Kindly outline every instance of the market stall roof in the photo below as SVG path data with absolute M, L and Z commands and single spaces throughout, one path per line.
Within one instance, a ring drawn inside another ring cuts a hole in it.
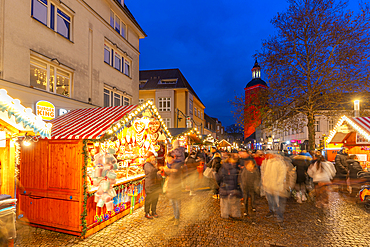
M 149 109 L 158 120 L 160 120 L 161 126 L 168 138 L 171 138 L 171 135 L 167 129 L 155 106 L 149 101 L 140 105 L 119 106 L 109 107 L 88 108 L 73 110 L 59 117 L 52 120 L 53 127 L 51 133 L 51 138 L 56 139 L 96 139 L 100 138 L 107 133 L 112 134 L 120 132 L 126 125 L 130 125 L 134 118 Z
M 370 141 L 370 117 L 357 117 L 349 118 L 345 116 L 342 116 L 339 120 L 334 128 L 330 133 L 326 143 L 335 142 L 340 139 L 342 135 L 341 136 L 337 135 L 341 133 L 343 134 L 347 134 L 341 132 L 341 126 L 345 123 L 346 123 L 354 129 L 369 141 Z M 345 137 L 345 135 L 342 139 L 342 141 Z
M 230 143 L 223 139 L 223 140 L 220 141 L 217 145 L 220 147 L 227 147 L 232 146 Z
M 0 123 L 11 131 L 16 133 L 19 135 L 28 134 L 35 135 L 39 135 L 44 138 L 50 138 L 52 124 L 44 122 L 40 116 L 33 114 L 31 108 L 25 108 L 18 99 L 14 99 L 8 95 L 6 89 L 0 89 Z
M 178 136 L 184 134 L 190 131 L 191 130 L 193 129 L 191 128 L 168 128 L 168 129 L 172 136 L 175 136 L 173 137 Z

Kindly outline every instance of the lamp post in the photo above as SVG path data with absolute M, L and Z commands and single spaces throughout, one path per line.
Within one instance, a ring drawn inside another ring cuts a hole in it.
M 354 117 L 359 117 L 359 116 L 360 104 L 359 106 L 360 101 L 359 100 L 355 100 L 354 103 Z

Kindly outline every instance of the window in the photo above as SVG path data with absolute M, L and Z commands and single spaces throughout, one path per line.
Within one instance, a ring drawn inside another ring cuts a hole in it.
M 130 76 L 130 61 L 123 56 L 117 49 L 113 49 L 109 44 L 105 43 L 104 46 L 104 62 L 115 68 L 117 70 L 123 73 L 128 76 Z
M 158 84 L 176 84 L 177 83 L 177 79 L 163 79 L 159 80 Z
M 65 96 L 70 97 L 71 85 L 72 77 L 72 73 L 53 64 L 47 62 L 40 59 L 32 58 L 31 56 L 30 67 L 30 84 L 32 87 L 41 89 L 50 92 L 58 94 Z
M 35 19 L 39 21 L 61 35 L 68 39 L 71 39 L 71 16 L 69 15 L 63 10 L 57 6 L 53 2 L 46 0 L 32 0 L 31 7 L 31 16 Z
M 108 64 L 111 64 L 111 53 L 112 51 L 110 47 L 105 44 L 104 45 L 104 62 Z
M 318 119 L 316 122 L 315 120 L 314 129 L 315 127 L 315 132 L 320 132 L 320 122 Z
M 223 134 L 223 127 L 221 130 L 221 134 Z
M 124 38 L 126 38 L 126 26 L 124 22 L 122 22 L 120 18 L 111 10 L 110 13 L 110 24 L 112 28 Z
M 31 11 L 31 16 L 35 19 L 39 21 L 45 25 L 47 25 L 47 11 L 48 5 L 47 0 L 32 0 Z
M 139 99 L 139 104 L 143 104 L 144 103 L 144 99 Z
M 116 89 L 112 89 L 111 87 L 105 87 L 104 90 L 104 107 L 117 106 L 125 106 L 130 105 L 130 103 L 131 99 L 125 95 L 124 94 L 124 93 Z
M 217 131 L 219 131 L 220 130 L 220 126 L 217 126 Z
M 198 110 L 198 117 L 201 118 L 200 110 Z
M 124 74 L 128 76 L 130 76 L 130 62 L 126 59 L 125 58 L 124 65 Z
M 193 103 L 191 99 L 189 102 L 189 114 L 192 115 L 193 113 Z
M 159 111 L 171 111 L 171 98 L 158 98 L 159 107 L 158 108 Z
M 334 129 L 334 120 L 333 119 L 329 119 L 328 123 L 329 121 L 329 131 Z
M 163 120 L 164 124 L 168 127 L 166 128 L 171 128 L 171 118 L 163 118 Z
M 196 117 L 197 115 L 197 109 L 198 108 L 194 107 L 194 113 Z
M 127 106 L 130 105 L 130 99 L 127 97 L 123 97 L 123 105 Z
M 118 70 L 119 71 L 121 71 L 121 57 L 116 51 L 114 54 L 114 68 Z

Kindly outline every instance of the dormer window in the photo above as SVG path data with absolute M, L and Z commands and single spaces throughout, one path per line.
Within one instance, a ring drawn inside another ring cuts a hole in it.
M 144 87 L 145 83 L 146 84 L 148 80 L 140 80 L 139 84 L 140 82 L 139 86 L 140 84 L 140 88 Z
M 176 84 L 178 79 L 177 78 L 175 79 L 163 79 L 159 80 L 158 84 Z

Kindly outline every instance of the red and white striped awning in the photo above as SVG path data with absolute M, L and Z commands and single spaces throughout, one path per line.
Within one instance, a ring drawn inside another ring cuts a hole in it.
M 331 131 L 326 143 L 330 143 L 333 139 L 341 125 L 345 122 L 351 126 L 357 132 L 364 137 L 370 142 L 370 117 L 355 117 L 351 118 L 344 116 L 342 116 L 337 123 L 334 129 Z
M 103 107 L 93 108 L 77 109 L 69 112 L 49 122 L 52 123 L 51 139 L 96 139 L 103 135 L 108 128 L 114 123 L 123 118 L 123 116 L 132 111 L 138 106 L 136 105 L 131 105 L 127 106 Z

